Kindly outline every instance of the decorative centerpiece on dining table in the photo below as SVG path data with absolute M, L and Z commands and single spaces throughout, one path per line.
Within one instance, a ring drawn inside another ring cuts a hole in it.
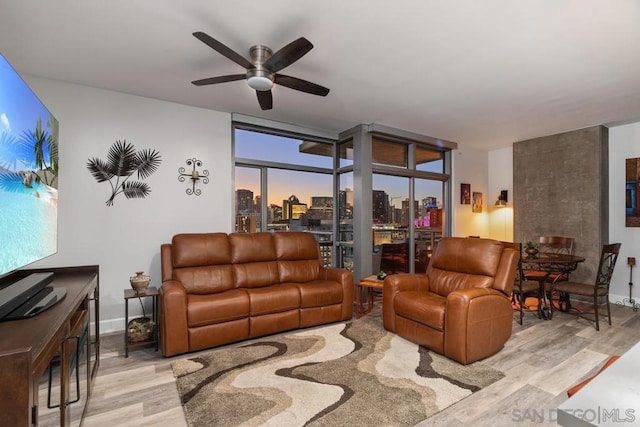
M 524 244 L 524 250 L 527 255 L 527 257 L 531 258 L 535 258 L 539 252 L 537 244 L 531 241 L 529 241 Z

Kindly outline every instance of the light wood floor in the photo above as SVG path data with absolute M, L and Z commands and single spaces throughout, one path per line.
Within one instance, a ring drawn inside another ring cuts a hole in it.
M 640 312 L 612 304 L 612 327 L 603 321 L 598 333 L 592 323 L 568 314 L 556 312 L 551 321 L 540 320 L 534 312 L 525 313 L 524 325 L 520 326 L 514 319 L 513 335 L 501 352 L 483 361 L 505 373 L 506 377 L 430 418 L 419 425 L 473 426 L 556 425 L 556 407 L 566 399 L 565 390 L 593 372 L 611 355 L 623 353 L 640 340 Z M 88 427 L 141 426 L 186 426 L 170 365 L 172 361 L 183 356 L 165 358 L 151 347 L 130 352 L 128 358 L 124 358 L 122 333 L 102 337 L 100 366 L 84 425 Z

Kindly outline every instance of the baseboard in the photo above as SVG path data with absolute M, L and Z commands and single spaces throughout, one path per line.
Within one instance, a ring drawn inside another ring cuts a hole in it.
M 123 316 L 122 318 L 120 318 L 105 320 L 100 321 L 100 334 L 112 333 L 116 332 L 120 332 L 124 331 L 125 320 Z
M 622 305 L 630 307 L 633 307 L 630 303 L 629 298 L 628 296 L 622 296 L 613 294 L 609 294 L 609 300 L 611 304 L 615 304 Z M 634 303 L 636 306 L 640 305 L 640 296 L 634 296 Z

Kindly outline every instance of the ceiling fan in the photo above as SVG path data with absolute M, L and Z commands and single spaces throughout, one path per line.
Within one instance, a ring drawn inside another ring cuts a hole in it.
M 221 76 L 192 81 L 193 85 L 200 86 L 246 79 L 249 86 L 256 91 L 258 101 L 262 110 L 268 110 L 272 108 L 273 104 L 271 88 L 276 84 L 307 93 L 321 96 L 325 96 L 329 93 L 329 89 L 314 83 L 294 77 L 277 73 L 298 60 L 313 48 L 313 44 L 303 37 L 297 39 L 274 53 L 267 46 L 259 45 L 252 46 L 249 51 L 251 60 L 249 60 L 203 32 L 196 32 L 192 34 L 201 41 L 222 55 L 233 61 L 246 69 L 246 73 Z

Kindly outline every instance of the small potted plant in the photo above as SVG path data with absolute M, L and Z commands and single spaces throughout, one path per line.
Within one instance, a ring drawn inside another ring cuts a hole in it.
M 524 245 L 524 250 L 528 257 L 535 257 L 538 253 L 538 245 L 535 243 L 531 241 L 527 241 Z
M 385 279 L 387 275 L 384 270 L 380 270 L 377 274 L 377 279 L 382 280 L 384 280 Z

